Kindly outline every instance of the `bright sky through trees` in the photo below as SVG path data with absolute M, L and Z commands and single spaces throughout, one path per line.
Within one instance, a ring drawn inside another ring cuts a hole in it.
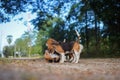
M 13 37 L 12 45 L 16 39 L 20 37 L 21 37 L 21 35 L 25 32 L 23 31 L 27 31 L 28 30 L 27 25 L 23 24 L 26 23 L 27 23 L 28 19 L 28 13 L 24 13 L 22 14 L 21 14 L 17 16 L 10 22 L 6 23 L 4 23 L 0 24 L 0 47 L 1 51 L 2 49 L 5 45 L 9 45 L 8 44 L 6 39 L 7 35 L 12 35 Z M 30 19 L 28 20 L 35 18 L 35 15 L 31 14 L 29 16 Z M 22 17 L 23 19 L 21 21 L 17 20 L 15 21 L 14 19 L 17 19 Z M 33 28 L 33 25 L 30 24 L 30 28 Z

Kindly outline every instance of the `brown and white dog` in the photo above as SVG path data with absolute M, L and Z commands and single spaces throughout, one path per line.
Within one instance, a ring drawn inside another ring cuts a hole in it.
M 51 62 L 58 62 L 60 58 L 59 55 L 58 56 L 55 52 L 54 54 L 51 53 L 47 50 L 45 50 L 44 59 L 45 57 L 46 61 Z
M 77 31 L 76 31 L 78 38 L 78 40 L 77 41 L 73 41 L 68 43 L 64 42 L 66 43 L 60 42 L 59 42 L 51 38 L 48 39 L 46 43 L 47 48 L 48 46 L 48 51 L 53 54 L 54 54 L 55 50 L 58 54 L 59 52 L 60 58 L 60 63 L 64 63 L 65 59 L 65 54 L 70 53 L 74 54 L 72 55 L 74 58 L 72 62 L 77 63 L 78 63 L 80 56 L 81 53 L 83 49 L 83 47 L 80 43 L 79 45 L 80 36 Z

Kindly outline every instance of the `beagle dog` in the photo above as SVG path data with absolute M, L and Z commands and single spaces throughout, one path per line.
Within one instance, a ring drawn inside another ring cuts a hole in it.
M 78 40 L 77 41 L 65 42 L 59 42 L 52 38 L 49 38 L 46 43 L 46 45 L 48 49 L 48 51 L 52 54 L 54 54 L 55 50 L 60 56 L 60 63 L 64 63 L 64 62 L 66 58 L 65 59 L 66 56 L 64 55 L 71 53 L 72 53 L 71 57 L 73 58 L 72 62 L 77 63 L 78 63 L 80 56 L 81 53 L 83 49 L 83 45 L 79 43 L 79 41 L 81 38 L 77 31 L 76 30 L 77 37 L 78 35 Z

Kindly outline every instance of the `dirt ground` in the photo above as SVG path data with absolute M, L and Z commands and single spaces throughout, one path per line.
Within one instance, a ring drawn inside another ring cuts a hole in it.
M 78 64 L 66 62 L 62 64 L 60 63 L 49 63 L 47 62 L 43 59 L 0 59 L 0 80 L 120 80 L 120 58 L 116 59 L 112 58 L 108 59 L 80 59 Z

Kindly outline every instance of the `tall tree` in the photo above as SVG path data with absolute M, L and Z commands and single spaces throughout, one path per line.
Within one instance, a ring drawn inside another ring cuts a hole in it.
M 120 50 L 117 48 L 120 47 L 120 41 L 119 43 L 120 37 L 119 38 L 120 34 L 120 1 L 118 0 L 108 0 L 110 1 L 104 0 L 99 1 L 101 0 L 90 0 L 89 3 L 90 1 L 90 5 L 98 17 L 103 21 L 106 26 L 106 31 L 105 31 L 106 33 L 105 34 L 110 37 L 109 38 L 111 44 L 110 46 L 112 50 L 113 48 L 113 51 L 117 51 L 120 52 Z M 112 48 L 111 46 L 112 44 Z
M 9 45 L 11 44 L 13 36 L 12 35 L 8 35 L 7 37 L 7 41 Z
M 45 41 L 48 37 L 52 37 L 56 39 L 61 41 L 65 38 L 69 41 L 74 40 L 76 37 L 76 35 L 74 31 L 75 30 L 77 29 L 82 35 L 82 40 L 85 44 L 86 43 L 85 48 L 86 50 L 90 45 L 93 50 L 95 46 L 96 50 L 99 41 L 99 37 L 98 36 L 100 35 L 103 41 L 103 43 L 101 41 L 100 44 L 103 47 L 104 40 L 106 43 L 108 40 L 109 44 L 108 42 L 109 47 L 107 46 L 109 50 L 112 49 L 116 49 L 117 54 L 118 53 L 120 52 L 119 48 L 120 42 L 119 43 L 120 37 L 120 26 L 119 28 L 120 22 L 119 23 L 120 19 L 120 4 L 119 0 L 108 0 L 110 1 L 104 0 L 79 0 L 72 0 L 74 1 L 68 0 L 28 0 L 30 1 L 25 0 L 21 0 L 17 2 L 12 0 L 2 0 L 0 6 L 0 13 L 1 19 L 0 17 L 0 22 L 5 22 L 10 20 L 13 16 L 22 12 L 26 12 L 37 13 L 37 18 L 36 18 L 31 21 L 35 26 L 35 28 L 39 31 L 38 34 L 36 42 L 38 48 L 38 45 L 42 46 L 40 47 L 44 46 Z M 105 25 L 102 31 L 105 33 L 100 34 L 100 31 L 101 27 L 97 24 L 102 21 Z M 88 13 L 93 11 L 92 16 Z M 93 33 L 96 35 L 92 35 L 92 39 L 91 36 L 92 32 Z M 91 44 L 94 44 L 92 47 Z M 43 41 L 44 43 L 40 42 Z M 61 32 L 61 36 L 60 34 Z

